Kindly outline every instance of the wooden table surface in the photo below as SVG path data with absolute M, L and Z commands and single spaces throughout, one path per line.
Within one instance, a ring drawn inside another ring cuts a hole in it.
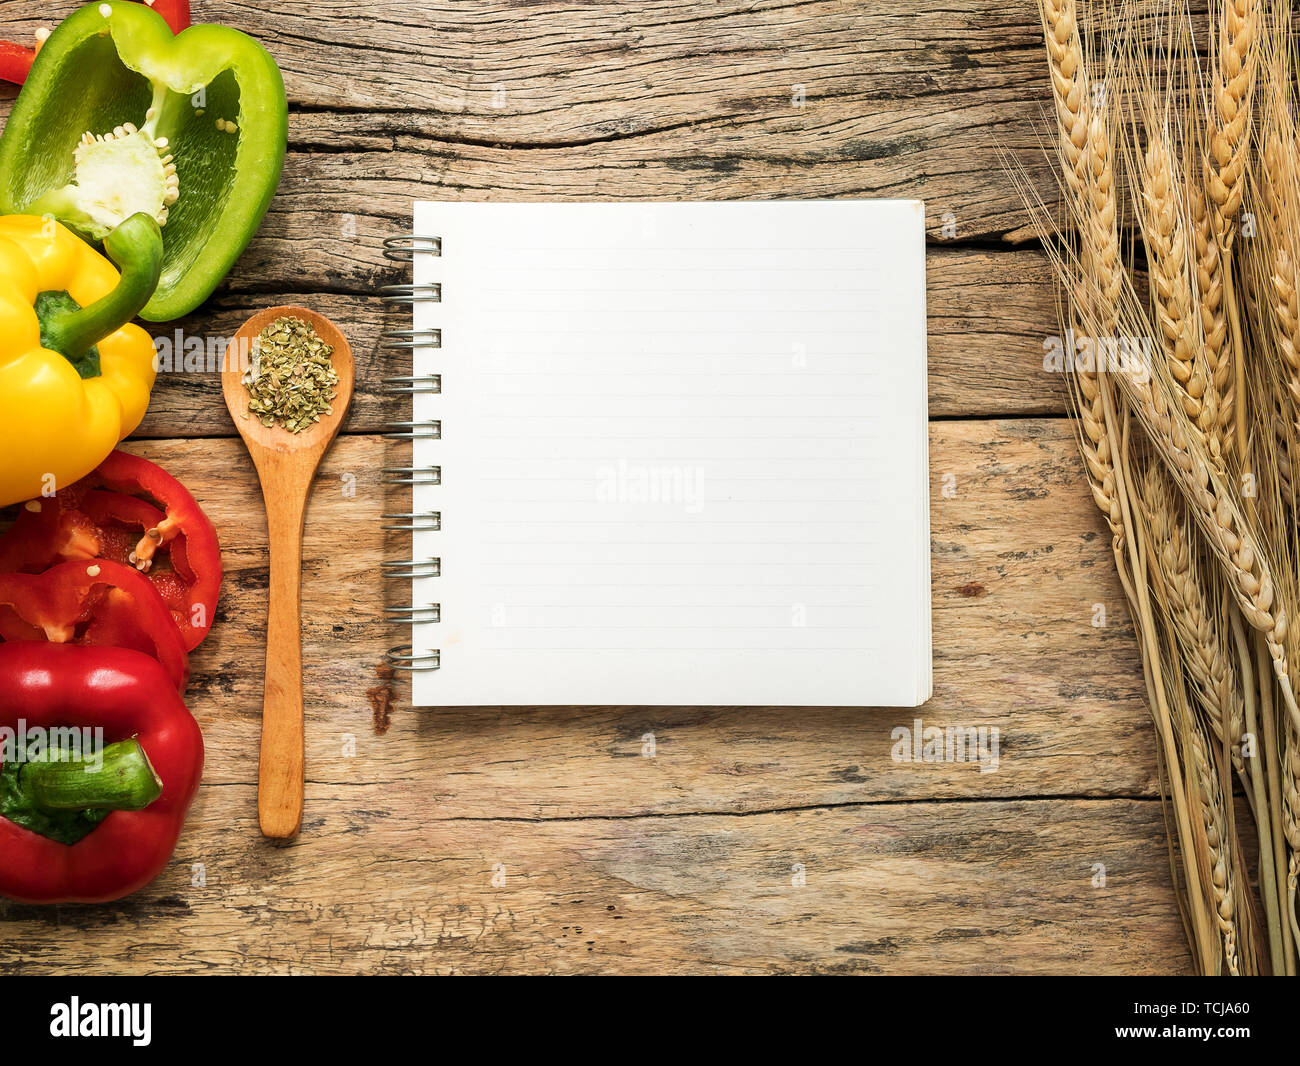
M 207 737 L 205 781 L 171 866 L 150 888 L 117 905 L 48 908 L 0 904 L 0 972 L 1185 973 L 1189 964 L 1170 881 L 1152 744 L 1133 641 L 1099 519 L 1085 493 L 1059 378 L 1042 372 L 1043 339 L 1057 331 L 1045 259 L 1023 245 L 1025 215 L 1000 159 L 1017 159 L 1050 190 L 1041 152 L 1045 72 L 1032 1 L 640 0 L 580 4 L 538 0 L 194 0 L 196 18 L 239 26 L 263 40 L 283 68 L 290 100 L 290 144 L 283 182 L 261 232 L 214 300 L 177 326 L 188 336 L 229 337 L 256 308 L 296 302 L 329 314 L 346 331 L 358 359 L 357 403 L 319 476 L 306 525 L 303 629 L 308 763 L 304 833 L 292 846 L 271 846 L 258 836 L 255 799 L 267 583 L 266 530 L 256 480 L 209 371 L 162 374 L 132 449 L 157 460 L 191 486 L 219 527 L 228 572 L 216 629 L 194 658 L 189 702 Z M 401 682 L 386 726 L 376 665 L 399 638 L 378 619 L 401 593 L 385 589 L 376 565 L 404 547 L 381 532 L 379 514 L 403 502 L 378 474 L 403 455 L 380 431 L 401 409 L 379 391 L 378 330 L 401 326 L 373 292 L 404 277 L 380 256 L 382 238 L 408 229 L 412 199 L 701 199 L 848 197 L 920 197 L 928 212 L 935 697 L 921 710 L 630 707 L 413 711 Z M 1000 729 L 1001 765 L 894 763 L 890 730 L 923 722 Z M 73 3 L 5 0 L 0 35 L 25 39 Z

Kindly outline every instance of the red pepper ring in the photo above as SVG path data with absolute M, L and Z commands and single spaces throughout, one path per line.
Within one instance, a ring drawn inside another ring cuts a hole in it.
M 81 511 L 65 508 L 59 498 L 43 498 L 25 502 L 12 526 L 0 539 L 0 573 L 16 572 L 37 574 L 62 561 L 91 560 L 98 556 L 102 532 Z
M 61 563 L 40 574 L 0 573 L 0 640 L 7 642 L 41 642 L 120 647 L 146 654 L 162 664 L 177 691 L 184 691 L 190 671 L 185 647 L 172 619 L 149 580 L 130 568 L 105 559 Z
M 111 779 L 122 760 L 106 751 L 100 773 L 86 773 L 83 765 L 64 763 L 53 767 L 55 779 L 44 795 L 55 794 L 55 806 L 66 811 L 76 804 L 109 814 L 76 843 L 65 844 L 0 816 L 0 895 L 22 903 L 105 902 L 118 899 L 146 886 L 162 872 L 173 853 L 201 779 L 204 743 L 198 726 L 157 662 L 135 651 L 117 648 L 90 648 L 33 643 L 0 644 L 0 673 L 6 691 L 0 722 L 13 750 L 15 734 L 58 729 L 101 730 L 104 743 L 120 750 L 136 739 L 145 761 L 134 769 L 150 768 L 160 786 L 135 797 L 122 796 Z M 0 743 L 0 765 L 10 755 Z M 128 809 L 156 795 L 143 809 Z
M 145 530 L 167 528 L 168 522 L 164 514 L 145 500 L 108 490 L 92 490 L 82 495 L 75 511 L 64 512 L 61 522 L 62 536 L 67 544 L 70 526 L 75 527 L 81 515 L 96 532 L 97 558 L 114 561 L 146 573 L 170 614 L 182 641 L 193 634 L 202 640 L 202 635 L 191 633 L 195 602 L 190 595 L 198 580 L 188 562 L 186 538 L 180 535 L 173 538 L 162 553 L 156 553 L 157 544 L 149 539 L 151 552 L 147 563 L 135 563 L 140 556 L 140 533 Z M 170 567 L 152 567 L 155 556 L 170 562 Z
M 150 461 L 116 450 L 91 474 L 51 498 L 33 500 L 24 505 L 11 529 L 0 540 L 0 572 L 38 573 L 57 562 L 71 560 L 109 559 L 147 573 L 171 613 L 188 652 L 202 642 L 214 620 L 222 576 L 221 554 L 215 528 L 189 492 L 178 481 Z
M 110 539 L 111 554 L 104 556 L 130 565 L 151 576 L 172 611 L 188 651 L 202 643 L 214 621 L 222 576 L 220 547 L 214 526 L 186 488 L 159 466 L 140 457 L 117 449 L 94 471 L 79 483 L 77 488 L 104 489 L 133 499 L 112 501 L 97 492 L 89 506 L 99 512 L 101 528 L 107 530 L 108 518 L 120 525 L 140 530 L 137 542 L 121 557 L 122 541 Z M 179 580 L 180 588 L 163 574 L 152 572 L 156 558 L 167 553 L 172 571 Z M 137 505 L 144 501 L 156 507 L 148 512 Z M 156 517 L 158 510 L 164 514 L 160 522 Z

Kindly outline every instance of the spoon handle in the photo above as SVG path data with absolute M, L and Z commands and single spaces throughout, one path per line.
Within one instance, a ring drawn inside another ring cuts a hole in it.
M 270 563 L 269 600 L 265 689 L 259 772 L 258 807 L 261 832 L 269 839 L 291 840 L 299 834 L 303 809 L 304 777 L 304 738 L 301 639 L 301 584 L 302 538 L 307 491 L 280 482 L 275 492 L 266 493 Z

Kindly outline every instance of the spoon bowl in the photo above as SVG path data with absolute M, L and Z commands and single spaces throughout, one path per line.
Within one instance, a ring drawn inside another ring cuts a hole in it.
M 228 409 L 256 467 L 264 497 L 268 526 L 270 569 L 265 692 L 259 772 L 258 808 L 261 831 L 269 839 L 288 840 L 296 837 L 301 827 L 304 781 L 304 743 L 301 644 L 301 583 L 303 522 L 310 489 L 321 460 L 340 429 L 352 397 L 355 372 L 350 346 L 341 331 L 326 317 L 301 307 L 277 306 L 255 314 L 235 335 L 234 352 L 251 352 L 254 341 L 266 327 L 282 316 L 305 320 L 332 350 L 332 362 L 339 379 L 331 413 L 296 435 L 278 425 L 266 426 L 248 410 L 249 394 L 243 380 L 245 368 L 238 359 L 228 359 L 222 374 L 223 392 Z

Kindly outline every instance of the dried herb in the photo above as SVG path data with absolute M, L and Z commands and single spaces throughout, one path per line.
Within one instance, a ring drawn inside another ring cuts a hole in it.
M 318 422 L 322 416 L 333 413 L 332 403 L 337 393 L 338 376 L 332 365 L 333 347 L 324 342 L 309 323 L 294 317 L 282 317 L 274 321 L 263 330 L 252 345 L 251 365 L 243 380 L 250 396 L 248 410 L 266 427 L 277 425 L 296 435 Z

